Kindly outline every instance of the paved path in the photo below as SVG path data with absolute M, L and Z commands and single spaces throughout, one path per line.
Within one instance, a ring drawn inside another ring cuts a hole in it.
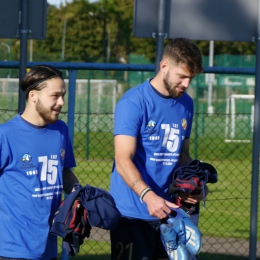
M 211 237 L 203 237 L 202 242 L 202 247 L 201 252 L 216 254 L 222 254 L 226 255 L 239 256 L 248 257 L 249 255 L 249 241 L 236 239 L 219 238 Z M 97 228 L 92 228 L 91 235 L 88 239 L 92 240 L 101 241 L 111 242 L 110 241 L 109 231 Z M 257 257 L 260 257 L 260 242 L 258 242 L 257 245 Z

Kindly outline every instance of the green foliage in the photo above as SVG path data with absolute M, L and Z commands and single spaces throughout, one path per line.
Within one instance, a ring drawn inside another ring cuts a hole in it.
M 156 39 L 150 38 L 139 38 L 133 37 L 133 24 L 134 4 L 134 0 L 103 0 L 92 2 L 85 0 L 74 0 L 58 7 L 48 5 L 47 9 L 47 36 L 45 40 L 33 40 L 33 61 L 53 61 L 90 62 L 109 62 L 118 63 L 122 61 L 122 57 L 127 63 L 130 54 L 136 54 L 143 55 L 151 62 L 155 63 L 156 49 Z M 214 41 L 214 54 L 254 55 L 256 50 L 256 44 L 244 42 L 226 42 Z M 7 53 L 1 45 L 0 60 L 19 60 L 20 42 L 18 39 L 3 39 L 3 43 L 8 44 L 11 48 L 12 57 L 7 57 Z M 209 41 L 194 41 L 198 44 L 203 56 L 209 56 Z M 165 39 L 165 46 L 169 40 Z
M 256 50 L 256 43 L 252 42 L 229 42 L 215 41 L 214 44 L 214 53 L 215 55 L 224 54 L 244 55 L 250 55 L 255 54 Z M 209 41 L 195 41 L 204 56 L 208 56 L 209 54 Z
M 64 61 L 103 62 L 118 62 L 123 57 L 127 62 L 130 53 L 143 55 L 152 62 L 155 62 L 156 48 L 156 39 L 146 39 L 133 37 L 133 24 L 134 4 L 134 0 L 102 0 L 95 2 L 90 2 L 86 0 L 75 0 L 59 8 L 49 6 L 48 11 L 47 38 L 41 49 L 40 53 L 51 53 L 50 58 L 58 57 L 57 53 L 61 53 L 62 49 L 61 47 L 63 38 L 65 37 L 65 52 Z M 215 41 L 214 54 L 229 54 L 244 55 L 255 54 L 256 47 L 255 43 L 237 42 L 223 42 Z M 204 56 L 209 56 L 209 41 L 196 41 Z M 67 20 L 65 36 L 64 33 L 64 21 Z M 165 46 L 169 40 L 165 39 Z

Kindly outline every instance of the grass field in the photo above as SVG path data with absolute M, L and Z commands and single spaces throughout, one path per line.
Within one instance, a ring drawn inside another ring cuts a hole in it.
M 252 143 L 226 143 L 224 130 L 226 115 L 222 114 L 209 116 L 205 114 L 195 114 L 190 149 L 191 156 L 212 164 L 217 169 L 219 178 L 218 183 L 209 185 L 210 192 L 207 198 L 205 209 L 201 208 L 199 227 L 204 237 L 234 238 L 245 240 L 249 240 L 250 232 L 251 183 L 252 177 Z M 86 132 L 87 127 L 85 119 L 87 115 L 83 115 L 85 121 L 79 122 L 75 123 L 74 146 L 74 150 L 77 162 L 77 166 L 74 170 L 82 184 L 88 184 L 104 188 L 108 190 L 111 170 L 113 162 L 113 136 L 112 132 L 92 131 Z M 95 241 L 86 241 L 82 247 L 79 254 L 72 259 L 93 259 L 97 260 L 102 259 L 106 260 L 110 258 L 110 246 L 109 241 L 105 242 L 101 240 Z M 227 247 L 227 255 L 202 253 L 200 259 L 221 259 L 242 260 L 246 258 L 228 255 L 229 250 Z M 245 137 L 251 138 L 252 133 L 248 132 L 248 128 L 244 123 L 237 126 L 237 131 L 244 133 Z M 3 122 L 14 116 L 16 112 L 3 110 L 1 119 Z M 259 240 L 259 233 L 260 229 L 258 225 L 257 235 Z M 91 120 L 97 120 L 93 116 Z M 81 115 L 77 118 L 80 121 Z M 66 114 L 62 115 L 65 119 Z
M 204 237 L 227 238 L 234 238 L 240 240 L 248 240 L 250 235 L 250 220 L 252 156 L 252 143 L 228 143 L 224 142 L 224 123 L 225 115 L 212 116 L 206 117 L 205 116 L 202 129 L 201 117 L 195 119 L 191 139 L 191 146 L 190 148 L 191 156 L 212 164 L 218 170 L 218 183 L 209 185 L 210 192 L 206 200 L 206 208 L 201 207 L 200 222 L 199 227 Z M 82 133 L 76 133 L 74 141 L 78 165 L 75 172 L 84 183 L 88 183 L 94 186 L 99 186 L 109 190 L 109 184 L 110 176 L 113 160 L 113 138 L 112 133 L 91 132 L 87 135 Z M 79 260 L 82 254 L 88 259 L 110 259 L 109 254 L 110 250 L 109 245 L 109 241 L 105 243 L 101 241 L 87 241 L 82 247 L 82 252 L 78 257 Z M 228 247 L 225 254 L 208 254 L 204 252 L 200 254 L 200 259 L 229 259 L 233 260 L 244 259 L 248 259 L 246 257 L 230 256 Z M 86 139 L 88 139 L 88 159 L 86 159 Z M 258 226 L 258 235 L 260 230 Z
M 200 223 L 201 223 L 200 228 L 205 236 L 231 237 L 248 239 L 249 235 L 250 205 L 250 198 L 251 194 L 250 183 L 251 177 L 249 172 L 242 169 L 241 174 L 238 175 L 230 174 L 239 171 L 234 166 L 224 167 L 230 163 L 228 159 L 226 162 L 221 161 L 221 165 L 215 164 L 218 169 L 223 168 L 223 172 L 219 176 L 219 180 L 217 184 L 208 184 L 210 192 L 206 200 L 206 208 L 201 208 Z M 75 172 L 84 183 L 88 183 L 94 186 L 98 186 L 107 189 L 109 188 L 109 184 L 112 162 L 102 161 L 82 161 L 79 165 Z M 240 161 L 237 160 L 232 162 L 240 165 Z M 83 171 L 78 169 L 81 167 L 85 170 Z M 92 169 L 96 170 L 94 173 Z

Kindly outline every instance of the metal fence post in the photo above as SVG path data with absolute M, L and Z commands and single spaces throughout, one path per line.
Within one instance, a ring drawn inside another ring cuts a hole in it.
M 69 93 L 68 100 L 68 124 L 69 134 L 72 146 L 73 148 L 74 146 L 74 130 L 75 112 L 75 100 L 76 86 L 76 82 L 77 70 L 69 70 L 69 78 L 68 95 Z M 62 245 L 62 260 L 67 260 L 69 259 L 67 253 L 66 255 L 66 250 L 65 250 Z M 65 194 L 65 199 L 67 196 L 67 194 Z
M 259 64 L 260 60 L 260 0 L 258 2 L 258 17 L 257 30 L 256 45 L 257 43 L 256 52 L 256 58 L 255 81 L 255 93 L 254 114 L 254 118 L 255 118 L 254 122 L 253 143 L 252 169 L 251 196 L 251 201 L 250 224 L 250 240 L 249 255 L 249 259 L 252 260 L 256 259 L 257 243 L 257 234 L 258 212 L 258 201 L 259 179 L 259 140 L 260 142 L 259 131 L 260 127 L 258 118 L 260 111 L 260 68 Z
M 90 76 L 90 71 L 88 71 L 88 79 L 87 96 L 87 113 L 86 128 L 86 132 L 87 130 L 86 135 L 86 159 L 89 159 L 89 143 L 90 127 L 90 111 L 91 113 L 90 108 L 91 108 L 90 103 L 90 79 L 91 81 Z

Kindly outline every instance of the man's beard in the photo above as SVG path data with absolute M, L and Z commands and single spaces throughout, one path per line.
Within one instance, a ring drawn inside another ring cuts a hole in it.
M 40 100 L 41 99 L 38 99 L 35 107 L 36 110 L 39 114 L 46 122 L 50 124 L 55 123 L 58 119 L 58 115 L 56 116 L 52 114 L 52 109 L 47 109 L 45 108 Z
M 169 70 L 163 79 L 164 84 L 165 88 L 171 97 L 175 98 L 179 98 L 180 97 L 184 94 L 182 93 L 177 91 L 176 88 L 177 86 L 176 85 L 174 86 L 173 87 L 169 81 Z

